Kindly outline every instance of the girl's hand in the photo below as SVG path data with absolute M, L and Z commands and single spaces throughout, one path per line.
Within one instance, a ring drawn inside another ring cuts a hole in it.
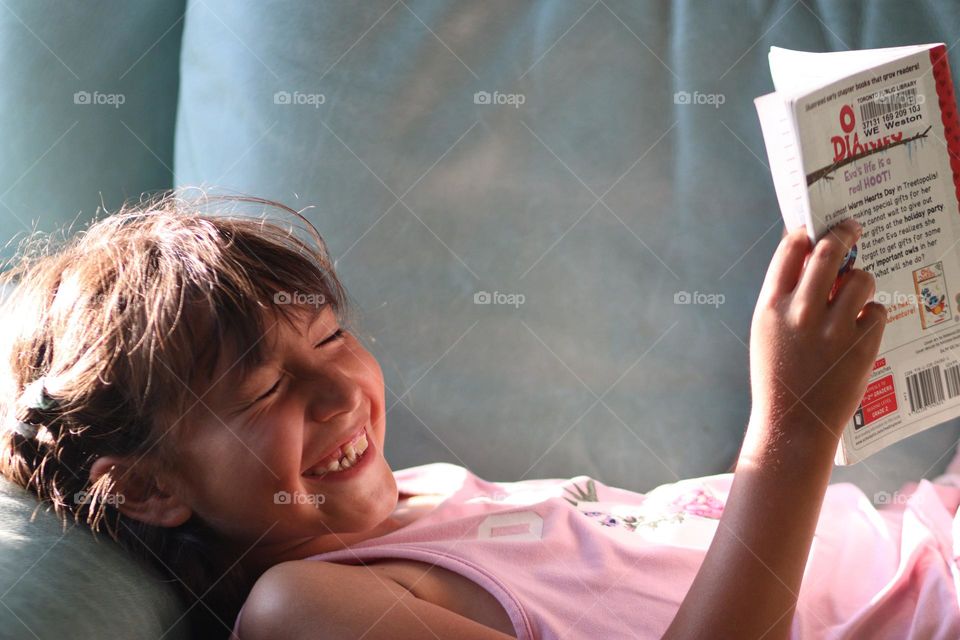
M 764 281 L 752 320 L 750 344 L 750 362 L 753 403 L 751 422 L 762 425 L 761 429 L 778 429 L 791 437 L 808 432 L 830 433 L 837 440 L 859 404 L 878 351 L 886 320 L 886 307 L 870 301 L 875 291 L 874 276 L 860 269 L 852 269 L 844 274 L 834 297 L 830 300 L 830 293 L 846 252 L 859 237 L 862 229 L 854 219 L 847 219 L 833 227 L 811 250 L 805 229 L 800 227 L 785 235 L 773 257 Z

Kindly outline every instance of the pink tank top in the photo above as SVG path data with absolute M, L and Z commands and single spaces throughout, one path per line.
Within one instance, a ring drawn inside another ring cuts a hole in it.
M 509 615 L 520 640 L 599 637 L 660 638 L 668 627 L 695 576 L 717 528 L 734 474 L 722 474 L 667 483 L 643 494 L 607 486 L 586 476 L 513 482 L 487 482 L 457 464 L 435 463 L 395 471 L 399 490 L 412 494 L 441 494 L 447 496 L 438 506 L 399 530 L 343 549 L 308 558 L 351 565 L 382 558 L 412 559 L 435 564 L 469 578 L 496 597 Z M 795 638 L 960 638 L 960 566 L 960 526 L 954 519 L 960 499 L 960 489 L 922 481 L 896 504 L 877 510 L 856 485 L 843 483 L 829 485 L 809 558 L 792 631 Z

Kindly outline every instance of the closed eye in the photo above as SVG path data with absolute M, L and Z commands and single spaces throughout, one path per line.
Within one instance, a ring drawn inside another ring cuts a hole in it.
M 345 332 L 342 328 L 338 328 L 336 331 L 327 338 L 322 341 L 316 346 L 319 347 L 335 341 L 339 339 L 343 336 Z
M 281 376 L 271 388 L 251 402 L 244 410 L 248 409 L 262 400 L 274 394 L 278 390 L 283 380 Z M 316 347 L 318 348 L 327 344 L 333 342 L 342 338 L 345 332 L 342 328 L 339 328 L 327 338 L 320 342 Z
M 251 403 L 251 406 L 256 403 L 265 398 L 273 394 L 279 387 L 283 379 L 281 376 L 277 381 L 269 390 L 260 396 Z

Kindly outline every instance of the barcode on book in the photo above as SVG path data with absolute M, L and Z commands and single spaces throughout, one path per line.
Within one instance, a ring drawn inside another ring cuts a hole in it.
M 960 395 L 960 364 L 954 364 L 946 368 L 944 372 L 946 377 L 948 398 L 953 398 Z
M 917 97 L 915 87 L 910 87 L 895 93 L 878 96 L 872 100 L 862 103 L 860 107 L 861 121 L 882 117 L 882 116 L 917 104 Z
M 930 406 L 943 402 L 944 398 L 943 378 L 941 376 L 941 370 L 939 364 L 911 375 L 906 375 L 906 384 L 911 413 L 920 411 Z

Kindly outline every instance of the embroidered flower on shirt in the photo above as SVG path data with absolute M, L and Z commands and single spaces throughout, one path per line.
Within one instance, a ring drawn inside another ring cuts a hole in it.
M 580 510 L 584 515 L 595 520 L 601 525 L 607 527 L 621 527 L 633 532 L 640 528 L 656 529 L 660 524 L 680 524 L 689 516 L 718 519 L 722 516 L 724 504 L 706 488 L 697 487 L 679 496 L 667 505 L 666 513 L 647 514 L 637 513 L 630 514 L 622 513 L 611 513 L 603 509 L 591 510 Z M 564 489 L 578 499 L 563 498 L 575 506 L 582 502 L 599 502 L 594 482 L 589 479 L 584 489 L 574 484 L 576 491 Z
M 661 524 L 669 523 L 674 524 L 683 522 L 685 514 L 681 512 L 665 515 L 658 515 L 650 517 L 639 515 L 627 515 L 623 516 L 600 511 L 581 512 L 587 516 L 598 520 L 599 524 L 609 527 L 621 527 L 629 531 L 634 532 L 640 527 L 655 529 Z

